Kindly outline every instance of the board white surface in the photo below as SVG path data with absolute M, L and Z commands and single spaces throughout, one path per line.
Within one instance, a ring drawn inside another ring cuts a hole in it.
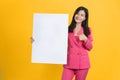
M 35 41 L 32 44 L 32 63 L 42 63 L 59 64 L 66 64 L 67 62 L 67 54 L 68 32 L 68 14 L 44 14 L 34 13 L 33 18 L 33 32 L 32 37 L 33 37 Z

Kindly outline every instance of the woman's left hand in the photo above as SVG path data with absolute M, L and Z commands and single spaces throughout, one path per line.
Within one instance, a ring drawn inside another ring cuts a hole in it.
M 78 35 L 80 41 L 81 40 L 83 41 L 86 42 L 88 38 L 87 37 L 83 32 L 82 34 Z

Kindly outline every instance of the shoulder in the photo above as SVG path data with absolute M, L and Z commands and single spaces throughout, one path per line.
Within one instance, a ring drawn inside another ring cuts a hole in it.
M 92 33 L 92 28 L 90 26 L 89 29 L 90 33 Z
M 90 32 L 92 29 L 90 26 L 89 28 Z
M 70 35 L 74 32 L 68 32 L 68 35 Z

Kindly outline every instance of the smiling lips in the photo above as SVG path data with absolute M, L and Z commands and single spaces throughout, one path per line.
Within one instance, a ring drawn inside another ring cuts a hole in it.
M 83 20 L 77 17 L 76 18 L 77 21 L 80 21 Z

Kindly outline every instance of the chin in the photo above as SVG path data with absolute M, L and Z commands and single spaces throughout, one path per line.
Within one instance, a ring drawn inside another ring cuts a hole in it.
M 76 21 L 76 23 L 82 23 L 82 21 Z

